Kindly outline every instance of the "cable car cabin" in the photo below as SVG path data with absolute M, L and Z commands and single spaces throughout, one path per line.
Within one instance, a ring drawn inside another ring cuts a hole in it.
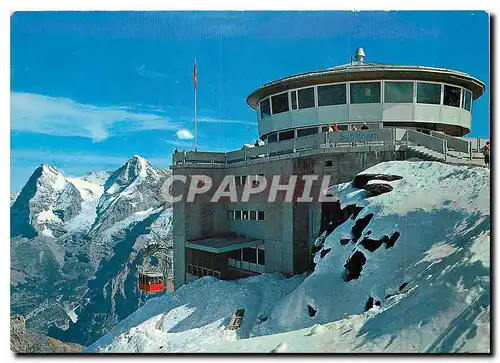
M 155 293 L 162 292 L 164 287 L 164 279 L 163 274 L 159 273 L 139 272 L 139 290 L 150 293 Z

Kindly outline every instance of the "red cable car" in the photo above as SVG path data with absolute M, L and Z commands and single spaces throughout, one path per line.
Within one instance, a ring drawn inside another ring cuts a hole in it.
M 155 293 L 162 292 L 164 288 L 164 277 L 162 273 L 154 272 L 139 272 L 139 289 L 144 292 L 151 293 Z

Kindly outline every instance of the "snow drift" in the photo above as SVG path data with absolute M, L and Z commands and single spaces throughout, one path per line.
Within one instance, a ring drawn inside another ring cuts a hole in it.
M 490 171 L 484 168 L 455 166 L 434 162 L 396 161 L 378 164 L 360 174 L 378 174 L 398 176 L 403 178 L 364 180 L 366 185 L 385 184 L 381 188 L 362 188 L 351 182 L 331 187 L 329 192 L 338 198 L 342 208 L 355 205 L 363 208 L 328 234 L 324 233 L 316 242 L 315 269 L 311 274 L 280 280 L 274 275 L 263 275 L 233 282 L 219 281 L 205 278 L 185 286 L 173 293 L 150 301 L 90 347 L 88 351 L 115 352 L 185 352 L 198 351 L 231 352 L 483 352 L 489 352 L 490 296 Z M 242 327 L 235 333 L 224 329 L 233 310 L 242 307 L 246 309 Z M 385 192 L 374 197 L 370 190 L 378 189 Z

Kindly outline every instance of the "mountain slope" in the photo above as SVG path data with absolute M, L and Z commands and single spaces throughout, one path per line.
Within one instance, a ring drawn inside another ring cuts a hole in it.
M 66 177 L 55 168 L 45 164 L 36 169 L 11 207 L 11 308 L 12 312 L 24 315 L 29 329 L 42 334 L 53 332 L 52 336 L 64 341 L 71 341 L 84 345 L 96 340 L 102 332 L 133 311 L 148 299 L 137 288 L 137 264 L 150 263 L 142 260 L 141 250 L 153 243 L 171 244 L 171 206 L 162 201 L 161 186 L 169 175 L 168 171 L 153 167 L 143 158 L 134 156 L 115 172 L 90 172 L 81 177 Z M 121 191 L 109 194 L 109 187 L 120 185 Z M 110 309 L 104 310 L 94 308 L 96 300 Z M 171 263 L 171 256 L 159 256 L 162 263 Z M 150 232 L 151 227 L 162 237 L 161 241 Z
M 341 202 L 341 207 L 360 211 L 336 227 L 333 223 L 317 241 L 314 271 L 310 274 L 282 280 L 268 274 L 232 282 L 220 281 L 207 277 L 184 286 L 170 295 L 152 299 L 86 350 L 105 352 L 488 352 L 490 335 L 490 175 L 488 169 L 448 165 L 434 162 L 397 161 L 379 164 L 367 170 L 352 182 L 331 187 L 329 192 Z M 229 331 L 225 328 L 234 309 L 243 307 L 246 311 L 242 327 L 237 331 Z M 268 288 L 282 293 L 269 300 L 256 298 L 268 294 Z

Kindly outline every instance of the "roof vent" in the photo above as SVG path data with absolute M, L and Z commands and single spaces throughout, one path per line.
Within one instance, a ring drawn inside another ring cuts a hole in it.
M 364 60 L 365 54 L 363 48 L 360 47 L 356 49 L 355 56 L 355 60 L 358 62 L 363 62 Z

